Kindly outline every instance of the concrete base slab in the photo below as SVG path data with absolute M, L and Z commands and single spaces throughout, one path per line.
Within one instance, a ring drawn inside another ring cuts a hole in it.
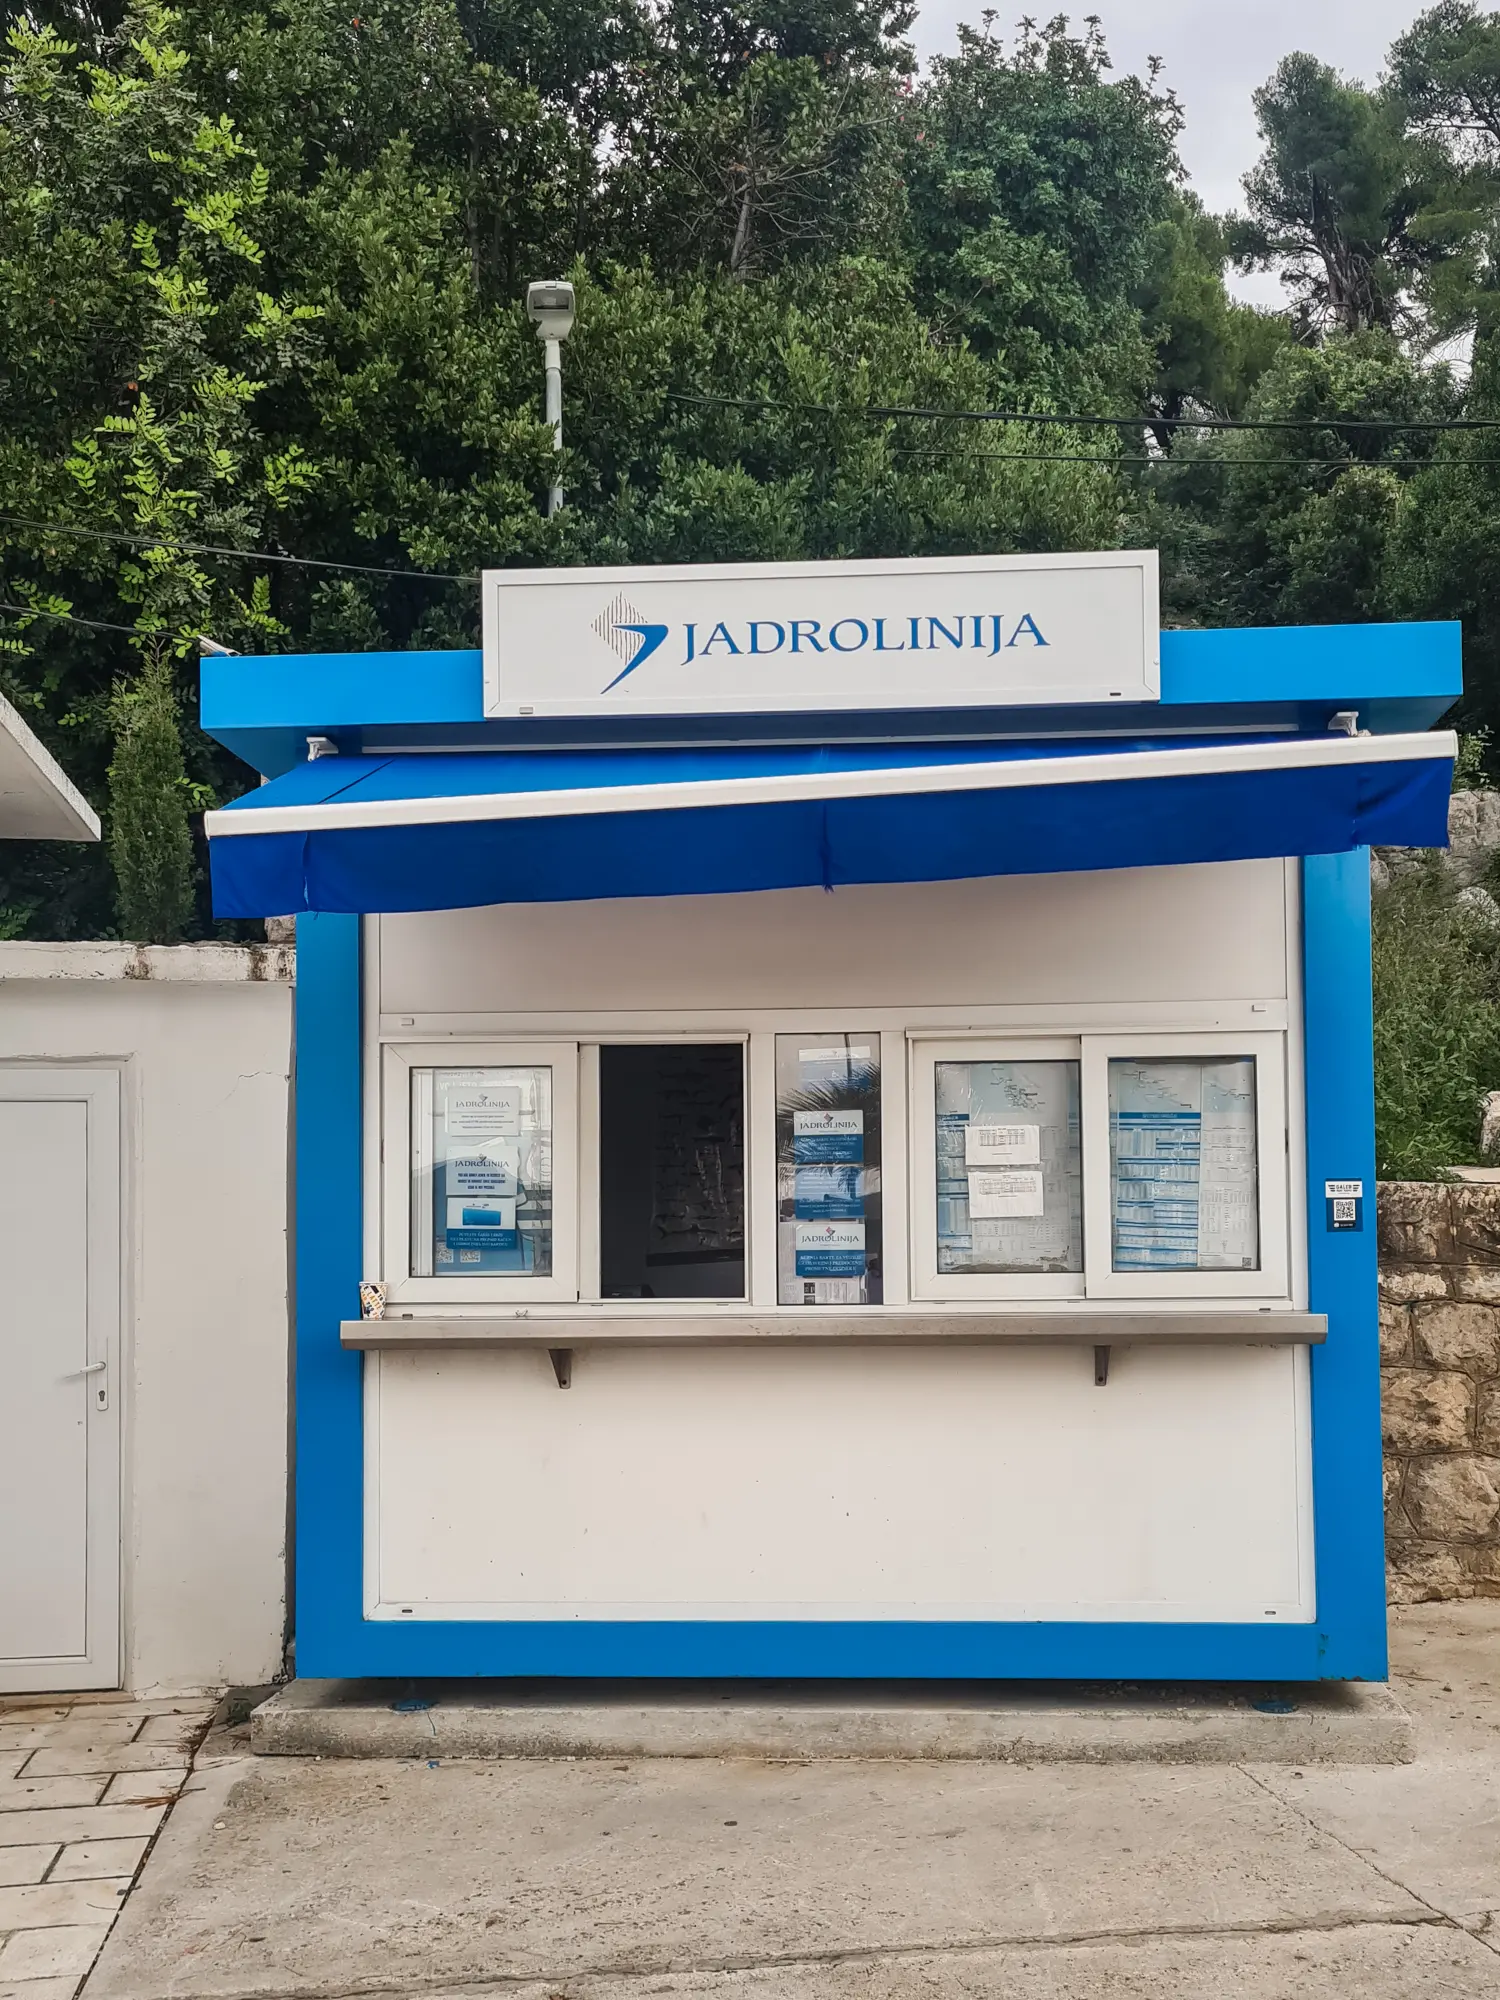
M 566 1758 L 970 1759 L 1018 1764 L 1111 1763 L 1322 1765 L 1407 1763 L 1414 1753 L 1407 1711 L 1384 1684 L 1320 1684 L 1292 1687 L 963 1684 L 427 1682 L 423 1683 L 298 1680 L 254 1709 L 250 1745 L 261 1756 L 433 1759 Z
M 820 1962 L 783 1961 L 773 1966 L 644 1975 L 610 1974 L 468 1987 L 423 1995 L 423 2000 L 1207 2000 L 1232 1992 L 1238 2000 L 1308 2000 L 1311 1995 L 1357 1995 L 1368 2000 L 1495 2000 L 1498 1961 L 1482 1944 L 1439 1924 L 1353 1924 L 1332 1929 L 1180 1938 L 1139 1938 L 1038 1947 L 853 1955 Z M 49 2000 L 49 1995 L 17 1993 L 14 2000 Z M 388 1994 L 362 2000 L 397 2000 Z
M 90 1984 L 85 2000 L 320 2000 L 535 1981 L 542 1993 L 571 1995 L 584 1983 L 697 1977 L 772 1973 L 789 1995 L 840 1996 L 860 1990 L 851 1962 L 894 1963 L 903 1980 L 874 1992 L 962 1993 L 971 1966 L 975 1993 L 1002 1995 L 1008 1953 L 1045 1994 L 1044 1952 L 1199 1939 L 1200 1997 L 1236 1989 L 1202 1980 L 1213 1940 L 1231 1940 L 1242 1964 L 1252 1933 L 1425 1927 L 1433 1911 L 1239 1769 L 835 1760 L 801 1763 L 709 1759 L 444 1761 L 251 1758 L 199 1771 L 165 1828 Z M 924 1987 L 922 1960 L 943 1954 L 956 1983 Z M 1446 1948 L 1477 1965 L 1484 1941 L 1453 1938 Z M 1359 1978 L 1342 1991 L 1382 1992 Z M 1178 1991 L 1194 1993 L 1186 1964 Z

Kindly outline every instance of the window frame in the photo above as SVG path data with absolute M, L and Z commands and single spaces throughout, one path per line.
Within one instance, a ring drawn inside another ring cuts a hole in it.
M 591 1033 L 579 1037 L 580 1083 L 578 1133 L 578 1180 L 580 1249 L 578 1302 L 619 1317 L 694 1315 L 722 1310 L 751 1309 L 755 1294 L 754 1248 L 757 1235 L 755 1169 L 758 1148 L 753 1090 L 757 1065 L 750 1032 L 729 1030 L 699 1031 L 689 1028 Z M 660 1047 L 702 1045 L 740 1047 L 743 1094 L 744 1288 L 742 1295 L 650 1299 L 605 1297 L 602 1291 L 602 1091 L 600 1051 L 607 1047 L 634 1046 Z
M 393 1303 L 462 1306 L 577 1300 L 579 1280 L 579 1045 L 576 1040 L 502 1040 L 476 1042 L 391 1042 L 382 1045 L 382 1186 L 381 1190 L 382 1262 L 389 1300 Z M 413 1195 L 411 1105 L 413 1071 L 431 1069 L 493 1069 L 550 1067 L 552 1074 L 552 1271 L 542 1278 L 498 1275 L 414 1277 L 411 1272 Z
M 1286 1036 L 1283 1032 L 1231 1028 L 1225 1031 L 1114 1033 L 1083 1036 L 1082 1109 L 1086 1296 L 1092 1300 L 1282 1299 L 1290 1297 L 1289 1137 L 1290 1133 Z M 1257 1271 L 1207 1270 L 1116 1272 L 1113 1267 L 1108 1065 L 1112 1058 L 1170 1059 L 1175 1056 L 1255 1059 L 1256 1097 L 1257 1203 L 1260 1267 Z
M 862 1315 L 911 1307 L 1148 1302 L 1169 1306 L 1202 1300 L 1291 1299 L 1295 1230 L 1289 1138 L 1297 1073 L 1288 1028 L 1146 1028 L 1137 1034 L 1081 1028 L 1060 1034 L 998 1024 L 972 1027 L 891 1027 L 863 1030 L 880 1036 L 883 1304 L 837 1309 Z M 666 1318 L 737 1312 L 809 1318 L 832 1309 L 779 1303 L 776 1263 L 775 1047 L 778 1035 L 843 1034 L 860 1010 L 787 1010 L 764 1027 L 597 1027 L 534 1039 L 510 1031 L 481 1039 L 409 1038 L 379 1041 L 378 1269 L 392 1305 L 469 1312 L 578 1303 L 607 1316 Z M 602 1299 L 599 1286 L 599 1145 L 598 1050 L 606 1045 L 677 1042 L 738 1043 L 745 1063 L 746 1292 L 742 1299 L 637 1301 Z M 1256 1059 L 1259 1271 L 1113 1271 L 1107 1063 L 1114 1057 L 1236 1056 Z M 1079 1063 L 1083 1271 L 1065 1274 L 940 1273 L 937 1268 L 936 1218 L 936 1063 L 948 1060 L 1071 1060 Z M 538 1067 L 553 1071 L 553 1271 L 546 1277 L 411 1277 L 411 1072 L 417 1069 Z
M 958 1303 L 967 1301 L 1026 1302 L 1085 1299 L 1088 1251 L 1088 1185 L 1081 1035 L 1038 1035 L 991 1031 L 955 1037 L 908 1031 L 908 1083 L 910 1108 L 907 1224 L 911 1249 L 911 1294 L 913 1301 Z M 1075 1273 L 945 1273 L 938 1270 L 936 1194 L 936 1067 L 942 1061 L 1029 1061 L 1071 1061 L 1079 1064 L 1083 1221 L 1082 1245 L 1083 1269 Z

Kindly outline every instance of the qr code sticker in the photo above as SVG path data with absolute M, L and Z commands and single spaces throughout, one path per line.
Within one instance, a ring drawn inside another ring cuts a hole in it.
M 1355 1199 L 1347 1197 L 1338 1197 L 1333 1199 L 1333 1219 L 1336 1224 L 1343 1223 L 1352 1224 L 1356 1221 L 1357 1205 Z
M 482 1252 L 475 1250 L 464 1250 L 459 1252 L 459 1261 L 463 1264 L 480 1264 L 482 1257 Z
M 454 1252 L 447 1248 L 439 1248 L 436 1253 L 436 1261 L 440 1264 L 451 1264 L 454 1260 Z

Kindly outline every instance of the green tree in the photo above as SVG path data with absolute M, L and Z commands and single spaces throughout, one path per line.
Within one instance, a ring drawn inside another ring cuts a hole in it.
M 1418 278 L 1451 251 L 1451 245 L 1424 223 L 1424 214 L 1444 179 L 1441 162 L 1408 134 L 1402 105 L 1388 93 L 1367 91 L 1305 53 L 1287 56 L 1253 98 L 1264 151 L 1244 183 L 1249 211 L 1233 233 L 1233 248 L 1245 268 L 1279 268 L 1307 325 L 1350 333 L 1399 327 L 1408 318 L 1407 295 Z
M 1435 328 L 1445 334 L 1474 327 L 1483 335 L 1493 330 L 1500 305 L 1500 62 L 1500 14 L 1485 12 L 1467 0 L 1445 0 L 1421 15 L 1389 51 L 1388 89 L 1408 128 L 1446 168 L 1444 185 L 1429 209 L 1428 226 L 1448 242 L 1453 253 L 1433 269 L 1426 284 Z
M 1287 345 L 1262 375 L 1245 408 L 1248 417 L 1289 428 L 1224 434 L 1180 442 L 1170 465 L 1148 475 L 1146 490 L 1168 559 L 1167 594 L 1205 622 L 1233 624 L 1362 621 L 1400 615 L 1402 538 L 1420 514 L 1416 488 L 1439 434 L 1423 427 L 1458 413 L 1460 388 L 1445 369 L 1424 367 L 1389 333 L 1369 332 L 1312 346 Z
M 172 943 L 179 940 L 193 912 L 193 843 L 189 823 L 189 801 L 170 657 L 164 646 L 155 647 L 133 683 L 121 683 L 111 706 L 115 752 L 109 771 L 108 836 L 122 935 L 139 942 Z
M 1181 113 L 1155 76 L 1108 81 L 1109 56 L 1096 19 L 1076 38 L 1060 16 L 1041 26 L 1025 21 L 1009 49 L 994 34 L 992 12 L 979 31 L 960 24 L 958 54 L 934 61 L 929 79 L 913 93 L 905 117 L 915 302 L 945 340 L 966 342 L 1017 384 L 1061 407 L 1141 397 L 1151 376 L 1151 356 L 1134 296 L 1151 263 L 1153 230 L 1171 211 Z
M 136 19 L 112 64 L 82 63 L 53 31 L 15 23 L 0 81 L 8 112 L 0 131 L 0 352 L 0 496 L 0 596 L 37 614 L 15 620 L 4 658 L 11 697 L 50 725 L 67 764 L 99 794 L 121 705 L 110 694 L 122 662 L 105 628 L 131 621 L 132 651 L 154 663 L 195 658 L 198 633 L 258 646 L 283 631 L 271 610 L 269 578 L 251 562 L 210 566 L 194 551 L 201 541 L 254 549 L 281 507 L 316 481 L 317 465 L 299 445 L 269 449 L 253 418 L 258 394 L 293 362 L 316 308 L 284 308 L 264 289 L 263 252 L 247 226 L 267 202 L 268 179 L 226 118 L 206 114 L 183 78 L 187 59 L 172 39 L 172 16 L 154 7 Z M 210 788 L 217 759 L 199 754 L 197 782 Z
M 1153 84 L 1109 81 L 1099 36 L 1028 30 L 1011 55 L 977 43 L 929 85 L 912 85 L 904 9 L 866 0 L 767 0 L 634 11 L 629 0 L 568 0 L 533 31 L 523 0 L 421 0 L 338 16 L 317 0 L 198 0 L 183 18 L 145 12 L 74 51 L 30 22 L 18 24 L 0 102 L 0 597 L 30 609 L 1 631 L 0 675 L 67 766 L 107 810 L 119 709 L 112 691 L 165 649 L 175 669 L 189 812 L 249 777 L 194 728 L 191 649 L 198 631 L 247 650 L 473 645 L 478 635 L 474 574 L 481 565 L 889 555 L 1115 545 L 1129 527 L 1128 496 L 1109 463 L 1073 463 L 1075 436 L 871 416 L 871 406 L 958 410 L 1145 393 L 1154 364 L 1136 293 L 1172 198 L 1174 109 Z M 101 857 L 32 847 L 0 855 L 0 904 L 38 935 L 109 930 L 117 898 Z M 541 357 L 519 305 L 523 281 L 554 269 L 575 278 L 581 313 L 567 352 L 566 508 L 550 519 L 540 503 L 557 467 L 541 410 Z M 1013 242 L 1032 276 L 986 289 L 985 271 Z M 211 926 L 201 865 L 189 933 Z M 738 168 L 760 160 L 747 223 Z
M 1485 914 L 1459 901 L 1442 866 L 1430 863 L 1404 872 L 1376 895 L 1372 906 L 1377 1172 L 1383 1178 L 1422 1179 L 1442 1176 L 1454 1165 L 1478 1161 L 1483 1097 L 1500 1085 L 1500 932 Z
M 1285 317 L 1231 299 L 1224 280 L 1229 251 L 1224 221 L 1207 213 L 1192 193 L 1178 195 L 1150 234 L 1148 267 L 1133 295 L 1155 354 L 1150 400 L 1157 445 L 1165 452 L 1172 451 L 1177 421 L 1194 415 L 1242 415 L 1254 386 L 1292 336 Z

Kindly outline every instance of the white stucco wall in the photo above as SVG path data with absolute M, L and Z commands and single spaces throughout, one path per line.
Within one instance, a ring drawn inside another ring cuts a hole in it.
M 119 1067 L 122 1093 L 123 1324 L 119 1402 L 122 1430 L 123 1678 L 130 1689 L 254 1683 L 270 1677 L 282 1663 L 286 1598 L 289 1328 L 288 1145 L 293 963 L 289 948 L 209 945 L 146 949 L 116 944 L 49 945 L 0 942 L 0 1063 L 81 1063 Z

